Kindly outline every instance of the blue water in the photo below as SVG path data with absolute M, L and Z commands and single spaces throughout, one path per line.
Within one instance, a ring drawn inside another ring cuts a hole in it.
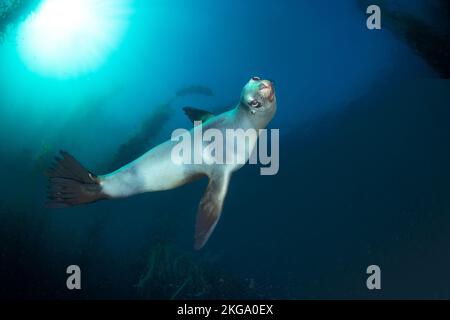
M 189 283 L 175 298 L 282 298 L 294 299 L 333 298 L 449 298 L 450 236 L 449 169 L 449 81 L 437 79 L 437 72 L 403 40 L 386 27 L 379 31 L 366 30 L 366 16 L 358 1 L 172 1 L 135 1 L 124 38 L 100 67 L 85 74 L 61 79 L 35 73 L 24 64 L 17 50 L 19 40 L 13 27 L 0 45 L 0 198 L 0 296 L 47 298 L 169 298 L 182 284 L 186 274 L 164 276 L 153 273 L 145 295 L 135 286 L 148 269 L 152 254 L 162 246 L 169 257 L 159 268 L 171 268 L 180 255 L 201 269 L 200 284 Z M 121 145 L 138 133 L 144 120 L 156 115 L 181 87 L 200 84 L 212 88 L 214 96 L 190 95 L 173 100 L 166 121 L 154 123 L 150 145 L 165 141 L 174 129 L 191 127 L 181 108 L 188 105 L 220 112 L 237 103 L 242 86 L 254 75 L 275 80 L 279 111 L 269 127 L 280 129 L 280 173 L 275 176 L 260 176 L 258 167 L 248 166 L 234 175 L 220 222 L 206 247 L 198 253 L 192 250 L 195 211 L 207 181 L 199 181 L 176 190 L 60 210 L 44 209 L 46 180 L 43 173 L 60 149 L 68 150 L 93 172 L 106 174 Z M 374 263 L 383 269 L 383 290 L 375 292 L 366 289 L 366 267 Z M 403 1 L 394 9 L 430 21 L 426 1 Z M 65 268 L 74 263 L 83 269 L 83 290 L 67 291 Z

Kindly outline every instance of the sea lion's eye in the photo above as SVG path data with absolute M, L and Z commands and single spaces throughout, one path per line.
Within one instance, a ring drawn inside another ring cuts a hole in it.
M 250 102 L 250 106 L 254 108 L 259 108 L 261 107 L 261 103 L 257 100 L 256 99 L 251 101 Z
M 253 79 L 251 80 L 256 81 L 261 81 L 261 78 L 259 77 L 255 77 L 257 76 L 251 78 Z

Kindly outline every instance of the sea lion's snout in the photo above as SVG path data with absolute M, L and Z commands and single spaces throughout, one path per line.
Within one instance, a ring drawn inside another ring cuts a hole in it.
M 252 77 L 249 83 L 251 84 L 255 84 L 260 93 L 263 98 L 267 99 L 271 102 L 273 102 L 275 93 L 274 90 L 274 84 L 272 80 L 264 80 L 259 77 L 256 76 Z
M 263 97 L 273 103 L 275 91 L 274 93 L 274 87 L 273 82 L 272 82 L 269 80 L 262 80 L 259 86 L 260 91 Z
M 250 80 L 246 85 L 243 90 L 241 99 L 241 103 L 249 108 L 252 114 L 256 114 L 256 112 L 262 113 L 260 112 L 271 114 L 275 111 L 276 107 L 276 102 L 274 85 L 273 81 L 269 80 L 264 80 L 260 77 L 254 76 Z

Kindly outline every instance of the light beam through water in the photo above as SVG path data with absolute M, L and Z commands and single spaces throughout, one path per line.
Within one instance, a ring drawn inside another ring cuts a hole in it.
M 44 0 L 37 10 L 28 17 L 20 27 L 18 33 L 18 47 L 21 57 L 29 68 L 35 72 L 48 76 L 62 78 L 72 77 L 87 73 L 94 70 L 104 63 L 112 50 L 118 46 L 126 29 L 131 9 L 131 0 Z

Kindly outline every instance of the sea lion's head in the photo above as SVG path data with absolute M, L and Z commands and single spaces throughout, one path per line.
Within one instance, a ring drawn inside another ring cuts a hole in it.
M 252 77 L 248 83 L 244 87 L 241 95 L 241 99 L 240 103 L 241 107 L 246 108 L 254 115 L 272 118 L 276 110 L 276 99 L 274 85 L 272 81 L 268 80 L 264 80 L 258 77 Z

